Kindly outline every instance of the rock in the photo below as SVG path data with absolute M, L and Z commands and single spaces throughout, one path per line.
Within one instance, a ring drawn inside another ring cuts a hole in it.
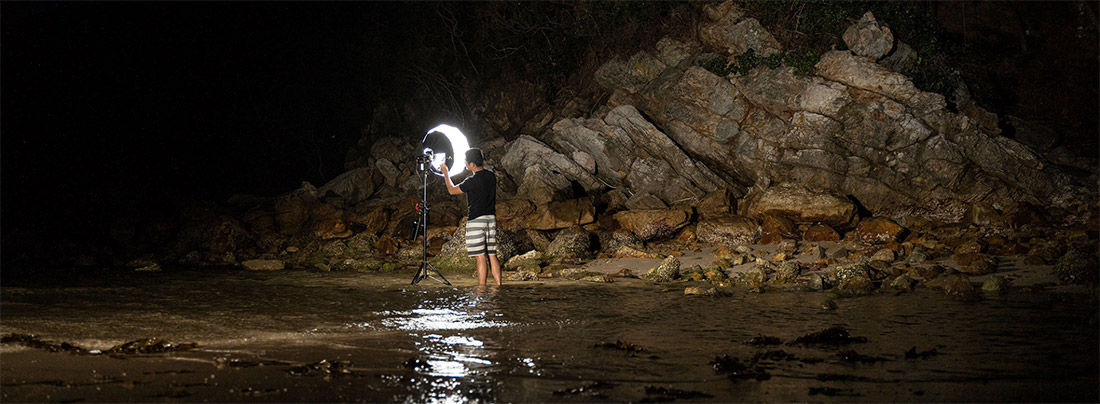
M 927 281 L 935 279 L 945 272 L 947 272 L 945 268 L 938 265 L 926 265 L 924 266 L 917 266 L 910 268 L 908 272 L 911 276 Z
M 512 231 L 525 227 L 525 220 L 536 211 L 536 206 L 526 199 L 516 198 L 511 199 L 497 200 L 495 210 L 497 219 L 498 229 Z
M 816 242 L 825 241 L 839 241 L 841 238 L 839 233 L 830 226 L 823 224 L 815 224 L 807 227 L 803 234 L 802 239 L 806 241 Z
M 879 64 L 893 72 L 899 72 L 910 71 L 915 67 L 919 60 L 919 56 L 910 45 L 899 41 L 895 47 L 894 51 L 878 62 Z
M 826 251 L 823 247 L 819 246 L 812 246 L 808 252 L 808 257 L 814 260 L 820 260 L 826 258 Z
M 341 174 L 318 189 L 318 195 L 325 195 L 331 193 L 340 196 L 347 204 L 354 204 L 367 200 L 373 194 L 379 183 L 372 169 L 368 167 L 362 167 L 350 170 Z
M 162 269 L 160 265 L 156 262 L 152 262 L 152 263 L 145 265 L 140 266 L 134 269 L 134 271 L 139 272 L 160 272 Z
M 343 243 L 346 248 L 346 253 L 353 256 L 368 256 L 373 254 L 375 250 L 375 246 L 374 245 L 378 238 L 372 234 L 364 232 L 355 235 L 344 240 Z M 293 253 L 299 250 L 297 247 L 292 246 L 287 248 L 287 252 Z
M 979 240 L 975 240 L 967 240 L 963 242 L 954 250 L 956 254 L 977 253 L 981 253 L 985 252 L 986 248 L 986 244 Z
M 675 141 L 651 123 L 633 106 L 625 105 L 612 109 L 603 120 L 612 127 L 611 131 L 617 128 L 628 136 L 634 147 L 633 154 L 642 156 L 630 164 L 630 170 L 624 179 L 635 192 L 647 192 L 663 198 L 667 202 L 674 203 L 685 198 L 699 199 L 707 192 L 717 191 L 720 187 L 720 178 L 705 165 L 699 164 L 685 153 Z
M 717 295 L 717 289 L 712 287 L 707 288 L 699 287 L 686 287 L 684 291 L 684 295 L 692 295 L 713 296 Z
M 569 228 L 562 230 L 557 234 L 546 250 L 546 257 L 551 259 L 572 258 L 583 258 L 589 256 L 592 250 L 591 235 L 581 227 L 574 226 Z
M 568 181 L 576 181 L 585 191 L 593 191 L 601 189 L 602 185 L 596 177 L 589 173 L 572 159 L 554 150 L 545 144 L 530 136 L 523 135 L 510 143 L 506 153 L 500 160 L 501 166 L 507 174 L 521 184 L 525 183 L 527 170 L 534 166 L 539 166 L 547 172 L 556 173 L 558 178 Z M 537 170 L 531 173 L 538 173 L 545 172 Z
M 790 254 L 786 252 L 777 252 L 771 259 L 771 261 L 776 262 L 780 262 L 785 261 L 790 258 Z
M 790 256 L 797 252 L 798 248 L 798 244 L 796 240 L 790 239 L 784 239 L 779 243 L 778 247 L 778 251 L 786 253 Z
M 904 274 L 897 277 L 892 281 L 890 282 L 889 287 L 892 289 L 900 291 L 911 291 L 916 284 L 918 282 L 907 275 Z
M 851 278 L 858 277 L 869 277 L 872 269 L 863 263 L 850 263 L 852 264 L 838 265 L 833 271 L 833 273 L 839 283 L 842 283 Z
M 801 264 L 795 261 L 787 261 L 780 264 L 777 269 L 777 280 L 784 282 L 789 282 L 795 279 L 801 274 L 802 268 Z
M 350 237 L 353 233 L 340 218 L 328 218 L 313 224 L 313 235 L 318 238 L 323 239 L 345 238 Z
M 554 230 L 567 228 L 573 226 L 581 226 L 595 222 L 595 208 L 592 198 L 587 197 L 539 205 L 533 214 L 528 217 L 521 226 L 526 229 L 543 230 Z
M 942 286 L 945 294 L 956 297 L 964 297 L 973 293 L 974 291 L 973 285 L 970 283 L 969 278 L 963 275 L 947 275 L 943 281 Z
M 596 174 L 596 162 L 593 156 L 587 152 L 578 150 L 579 151 L 575 151 L 571 154 L 571 158 L 579 164 L 583 168 L 588 172 L 592 174 Z
M 636 194 L 625 202 L 625 207 L 630 210 L 656 210 L 667 209 L 668 206 L 659 198 L 648 193 L 639 193 L 641 194 Z
M 726 1 L 719 3 L 709 3 L 703 6 L 704 13 L 710 21 L 716 21 L 728 16 L 729 14 L 731 19 L 736 20 L 740 19 L 744 14 L 740 7 L 733 1 Z
M 873 261 L 879 261 L 883 262 L 890 263 L 894 261 L 896 257 L 894 251 L 888 248 L 884 248 L 877 251 L 869 258 Z
M 874 290 L 874 285 L 870 278 L 863 276 L 853 276 L 840 282 L 836 288 L 837 293 L 843 296 L 862 296 L 872 294 Z
M 907 230 L 889 218 L 881 217 L 874 217 L 860 221 L 856 228 L 856 235 L 859 240 L 876 243 L 884 243 L 900 241 L 903 236 L 907 234 Z
M 838 260 L 847 258 L 851 254 L 850 250 L 844 247 L 840 247 L 832 252 L 829 256 L 829 258 L 836 259 Z
M 709 24 L 704 24 L 699 33 L 700 39 L 707 45 L 715 49 L 728 52 L 733 56 L 737 56 L 751 49 L 757 54 L 766 56 L 782 52 L 782 47 L 776 39 L 754 18 L 741 19 L 742 15 L 740 12 L 730 12 L 720 19 Z
M 309 218 L 310 204 L 308 201 L 295 195 L 292 195 L 279 198 L 275 203 L 274 208 L 274 220 L 280 232 L 284 234 L 293 234 L 297 233 Z
M 659 210 L 635 210 L 619 212 L 613 215 L 613 220 L 622 228 L 629 231 L 640 239 L 644 241 L 670 237 L 689 223 L 690 212 L 679 209 L 661 209 Z
M 522 268 L 537 268 L 540 266 L 543 254 L 535 250 L 531 250 L 526 253 L 512 257 L 503 266 L 505 270 L 514 270 Z
M 399 246 L 397 241 L 392 237 L 388 235 L 383 235 L 376 240 L 373 244 L 373 246 L 378 253 L 385 255 L 394 255 L 397 251 Z
M 760 238 L 760 229 L 758 224 L 753 220 L 749 218 L 740 216 L 725 216 L 702 220 L 697 224 L 696 231 L 698 239 L 703 242 L 724 245 L 735 245 L 754 244 Z
M 522 182 L 516 191 L 516 195 L 524 198 L 536 204 L 545 204 L 557 200 L 568 199 L 571 195 L 572 190 L 570 180 L 564 176 L 541 165 L 532 165 L 526 167 L 521 177 Z
M 504 275 L 507 280 L 514 281 L 533 281 L 538 280 L 538 274 L 532 270 L 524 269 L 519 271 L 511 272 L 506 272 Z
M 747 271 L 736 274 L 735 280 L 740 284 L 746 287 L 754 288 L 755 287 L 759 287 L 765 284 L 768 279 L 768 275 L 764 266 L 758 266 Z
M 992 276 L 983 283 L 981 289 L 982 291 L 991 292 L 997 292 L 1005 290 L 1009 286 L 1010 282 L 1005 277 L 997 275 Z
M 846 198 L 840 197 L 825 193 L 815 192 L 801 186 L 789 184 L 770 187 L 762 192 L 751 194 L 740 204 L 745 209 L 741 214 L 752 217 L 760 217 L 769 213 L 788 218 L 797 223 L 824 223 L 831 226 L 844 227 L 850 226 L 855 218 L 856 209 L 854 204 Z
M 733 213 L 733 203 L 734 199 L 729 189 L 724 188 L 709 193 L 700 200 L 695 206 L 695 210 L 700 218 L 705 219 L 727 216 Z
M 610 254 L 612 258 L 647 258 L 651 259 L 656 258 L 661 258 L 660 254 L 645 252 L 627 245 L 622 245 Z
M 246 269 L 256 271 L 260 271 L 283 270 L 285 267 L 284 262 L 280 260 L 270 259 L 253 259 L 244 261 L 240 264 Z
M 917 264 L 926 262 L 930 260 L 931 258 L 925 251 L 923 248 L 915 247 L 910 253 L 907 258 L 906 262 L 910 264 Z
M 550 239 L 544 234 L 546 232 L 535 230 L 525 230 L 523 234 L 530 242 L 530 243 L 536 250 L 545 252 L 552 240 Z
M 385 208 L 381 207 L 376 207 L 368 212 L 362 213 L 354 211 L 350 212 L 345 215 L 347 222 L 359 225 L 363 227 L 362 233 L 366 233 L 376 235 L 385 229 L 386 225 L 388 224 L 389 216 Z
M 656 55 L 665 65 L 673 67 L 678 65 L 689 58 L 697 52 L 698 44 L 688 44 L 669 37 L 664 37 L 657 42 L 656 47 L 658 54 Z
M 971 253 L 956 254 L 951 257 L 954 262 L 958 265 L 958 271 L 970 275 L 982 275 L 992 273 L 996 271 L 996 263 L 993 258 L 976 252 L 969 252 Z
M 851 26 L 843 33 L 842 37 L 848 48 L 852 50 L 855 54 L 877 60 L 888 54 L 893 47 L 894 37 L 891 30 L 887 27 L 880 25 L 871 12 L 866 12 L 859 21 Z
M 806 286 L 809 290 L 818 291 L 823 291 L 827 286 L 823 277 L 819 274 L 813 274 L 805 275 L 806 282 Z
M 598 276 L 602 276 L 598 273 L 582 268 L 568 268 L 561 271 L 561 276 L 566 279 L 577 280 L 584 280 L 591 277 Z
M 680 261 L 675 257 L 670 256 L 663 261 L 658 266 L 653 268 L 642 276 L 646 279 L 657 282 L 665 282 L 673 280 L 679 277 L 680 265 Z
M 595 74 L 596 81 L 602 86 L 609 89 L 621 88 L 631 93 L 636 93 L 654 79 L 667 67 L 664 62 L 644 50 L 636 53 L 627 60 L 617 57 L 599 67 Z
M 770 244 L 777 243 L 785 239 L 795 239 L 799 238 L 794 223 L 788 218 L 769 213 L 763 215 L 761 222 L 761 235 L 760 244 Z
M 920 91 L 909 78 L 901 74 L 893 72 L 877 64 L 871 59 L 856 55 L 848 51 L 831 51 L 823 54 L 815 67 L 817 74 L 824 78 L 861 89 L 881 94 L 906 105 L 921 113 L 926 113 L 945 109 L 946 101 L 942 95 Z
M 1058 259 L 1053 269 L 1060 282 L 1064 284 L 1082 284 L 1095 285 L 1100 278 L 1098 271 L 1097 259 L 1094 254 L 1087 254 L 1075 249 L 1071 249 L 1064 255 Z
M 709 280 L 723 280 L 728 278 L 725 272 L 719 268 L 712 268 L 707 270 L 703 273 L 704 277 Z
M 450 239 L 444 243 L 437 255 L 429 260 L 441 271 L 471 271 L 476 269 L 476 259 L 468 256 L 465 241 L 466 224 L 464 220 L 461 225 L 454 232 Z M 510 232 L 497 230 L 497 256 L 499 261 L 506 262 L 517 253 L 517 248 Z

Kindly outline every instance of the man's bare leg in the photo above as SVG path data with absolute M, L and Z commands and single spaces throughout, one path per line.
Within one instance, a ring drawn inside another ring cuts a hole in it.
M 487 254 L 481 254 L 476 257 L 478 276 L 478 282 L 479 286 L 485 286 L 487 283 L 488 272 L 487 263 Z
M 496 254 L 489 254 L 488 256 L 491 266 L 490 266 L 494 280 L 498 286 L 502 285 L 502 276 L 501 267 Z

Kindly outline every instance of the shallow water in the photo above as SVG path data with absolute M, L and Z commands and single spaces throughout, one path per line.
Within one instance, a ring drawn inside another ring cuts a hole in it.
M 668 400 L 777 401 L 1098 401 L 1098 343 L 1096 298 L 1088 295 L 1016 291 L 969 300 L 950 299 L 934 291 L 840 299 L 835 309 L 824 309 L 825 293 L 751 293 L 737 289 L 724 298 L 683 296 L 683 285 L 656 285 L 638 281 L 601 284 L 567 282 L 511 283 L 498 290 L 443 286 L 428 280 L 411 287 L 405 276 L 300 272 L 182 271 L 157 273 L 89 274 L 64 281 L 66 285 L 5 284 L 0 293 L 0 327 L 4 333 L 29 333 L 94 349 L 105 349 L 122 342 L 149 337 L 200 344 L 195 351 L 124 358 L 76 356 L 4 345 L 0 365 L 4 401 L 305 401 L 664 401 Z M 797 337 L 839 325 L 867 342 L 838 346 L 790 345 Z M 768 351 L 768 357 L 755 362 L 767 379 L 731 378 L 710 366 L 716 356 L 729 355 L 743 364 Z M 350 361 L 348 374 L 294 371 L 287 363 L 308 364 L 320 361 Z M 756 336 L 778 337 L 782 345 L 756 346 L 745 343 Z M 905 352 L 911 349 L 935 354 L 907 359 Z M 278 361 L 251 368 L 245 362 Z

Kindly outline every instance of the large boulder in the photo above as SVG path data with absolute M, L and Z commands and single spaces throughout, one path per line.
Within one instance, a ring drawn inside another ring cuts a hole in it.
M 760 192 L 750 194 L 739 206 L 744 209 L 739 208 L 741 215 L 758 218 L 766 214 L 773 214 L 786 217 L 797 223 L 824 223 L 834 227 L 845 228 L 851 226 L 856 217 L 856 206 L 848 199 L 825 192 L 813 191 L 805 187 L 791 184 L 770 187 Z
M 731 215 L 702 220 L 696 225 L 696 233 L 698 240 L 708 243 L 727 245 L 740 245 L 756 243 L 760 238 L 760 225 L 754 220 L 747 217 Z
M 585 191 L 594 191 L 600 189 L 602 185 L 598 179 L 573 160 L 536 139 L 524 134 L 512 142 L 501 160 L 501 166 L 507 173 L 511 177 L 521 184 L 525 182 L 529 167 L 536 166 L 541 166 L 550 172 L 556 173 L 568 181 L 576 181 Z M 517 195 L 521 197 L 527 196 Z
M 538 205 L 535 209 L 521 224 L 522 228 L 538 230 L 553 230 L 562 229 L 577 225 L 581 226 L 595 222 L 595 208 L 592 197 L 581 198 Z
M 583 258 L 589 256 L 592 251 L 592 235 L 579 226 L 573 226 L 559 232 L 554 239 L 546 249 L 545 256 L 550 259 L 571 258 Z
M 871 12 L 866 12 L 859 21 L 851 26 L 843 33 L 842 37 L 848 48 L 852 50 L 855 54 L 877 60 L 888 54 L 893 47 L 894 39 L 892 31 L 887 27 L 880 25 Z
M 667 282 L 675 279 L 680 276 L 680 269 L 681 263 L 675 256 L 669 256 L 656 267 L 652 268 L 646 273 L 642 275 L 643 278 L 657 282 Z
M 541 165 L 530 165 L 524 170 L 521 177 L 523 180 L 516 191 L 516 195 L 526 199 L 536 204 L 544 204 L 552 201 L 566 199 L 571 195 L 571 184 L 569 179 L 557 172 L 555 172 Z
M 889 218 L 881 217 L 874 217 L 860 221 L 856 228 L 855 233 L 859 240 L 878 243 L 884 243 L 900 241 L 909 231 Z
M 613 215 L 612 219 L 622 228 L 630 232 L 643 241 L 671 237 L 690 222 L 691 215 L 689 211 L 680 209 L 655 209 L 653 210 L 632 210 L 619 212 Z
M 515 198 L 513 199 L 498 199 L 496 204 L 495 211 L 497 220 L 498 228 L 505 230 L 513 230 L 525 228 L 525 219 L 536 211 L 536 206 L 526 199 Z

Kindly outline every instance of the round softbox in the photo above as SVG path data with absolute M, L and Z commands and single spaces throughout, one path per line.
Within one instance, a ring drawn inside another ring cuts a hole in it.
M 466 167 L 465 154 L 469 147 L 468 141 L 461 131 L 455 127 L 443 124 L 431 129 L 426 134 L 422 141 L 423 154 L 431 156 L 430 170 L 437 175 L 442 176 L 439 166 L 443 164 L 447 164 L 450 177 L 458 176 Z

